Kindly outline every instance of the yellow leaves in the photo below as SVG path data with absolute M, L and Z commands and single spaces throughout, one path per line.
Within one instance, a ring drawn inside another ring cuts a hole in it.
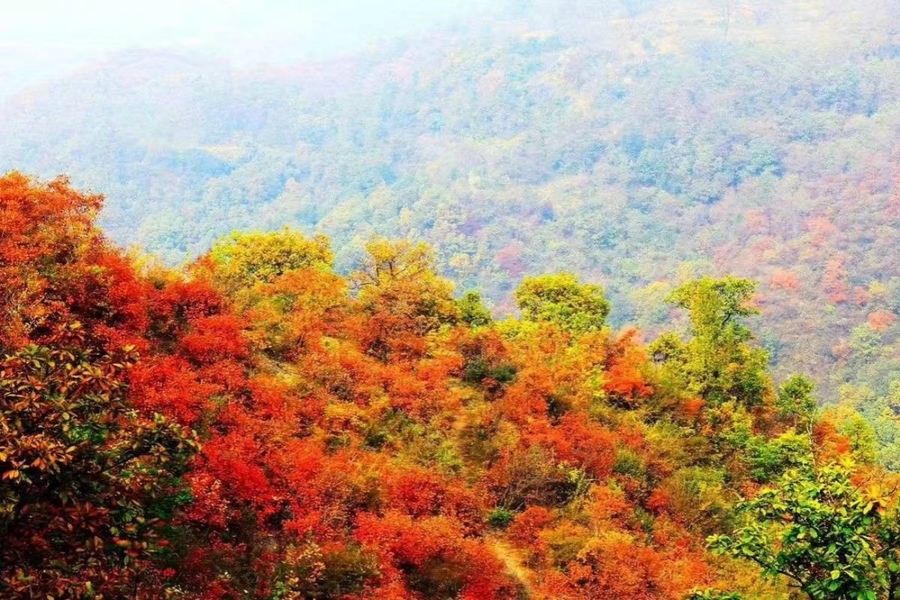
M 472 269 L 472 257 L 468 254 L 460 253 L 456 253 L 449 259 L 448 263 L 451 268 L 458 273 L 463 274 L 469 274 Z
M 0 480 L 18 480 L 21 476 L 21 472 L 17 469 L 13 469 L 3 473 L 0 477 Z
M 361 429 L 366 421 L 366 411 L 355 404 L 351 403 L 336 403 L 326 406 L 323 422 L 327 430 L 337 432 Z
M 435 267 L 433 250 L 426 244 L 421 242 L 415 243 L 405 240 L 394 241 L 383 238 L 374 238 L 364 246 L 368 256 L 364 258 L 358 270 L 353 272 L 350 277 L 353 284 L 359 288 L 375 285 L 381 285 L 397 280 L 418 278 L 426 273 L 433 272 Z
M 308 239 L 300 232 L 286 228 L 277 232 L 264 233 L 260 232 L 236 233 L 216 243 L 210 252 L 210 257 L 216 266 L 214 277 L 217 283 L 230 293 L 242 289 L 248 289 L 259 283 L 269 283 L 288 272 L 311 268 L 330 268 L 333 258 L 328 238 L 321 235 Z

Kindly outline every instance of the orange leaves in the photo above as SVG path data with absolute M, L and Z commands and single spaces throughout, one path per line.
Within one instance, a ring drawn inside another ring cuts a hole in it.
M 774 289 L 781 289 L 792 292 L 797 292 L 800 288 L 799 279 L 795 273 L 786 269 L 775 269 L 772 274 L 770 281 L 770 286 Z
M 67 321 L 72 287 L 76 287 L 88 270 L 85 257 L 93 248 L 102 244 L 100 234 L 93 226 L 93 218 L 102 203 L 102 197 L 77 194 L 65 178 L 59 178 L 47 184 L 40 184 L 18 173 L 13 173 L 0 177 L 0 280 L 3 284 L 0 294 L 0 335 L 4 346 L 16 347 L 33 338 L 48 334 L 55 327 Z
M 66 260 L 74 257 L 69 252 L 84 251 L 83 243 L 97 240 L 98 236 L 93 227 L 93 219 L 102 204 L 102 197 L 95 195 L 82 195 L 71 189 L 66 178 L 58 178 L 47 184 L 40 184 L 16 172 L 0 177 L 0 239 L 4 240 L 0 248 L 0 262 L 4 267 L 28 265 L 40 257 Z
M 483 544 L 463 537 L 462 530 L 455 520 L 440 516 L 416 521 L 408 516 L 388 511 L 382 518 L 367 514 L 360 515 L 355 536 L 362 546 L 380 554 L 380 570 L 386 582 L 399 578 L 409 590 L 434 597 L 457 597 L 467 600 L 498 600 L 515 598 L 515 588 L 507 578 L 499 561 Z
M 687 420 L 694 420 L 699 417 L 705 404 L 706 404 L 704 400 L 699 398 L 690 398 L 681 402 L 680 412 Z
M 97 405 L 97 428 L 117 424 L 107 413 L 133 415 L 142 435 L 184 432 L 174 445 L 148 445 L 155 463 L 120 473 L 126 499 L 144 493 L 150 474 L 177 465 L 180 470 L 167 486 L 183 481 L 189 490 L 154 488 L 154 511 L 173 513 L 170 569 L 153 577 L 199 599 L 284 596 L 411 600 L 437 596 L 462 600 L 510 600 L 521 596 L 506 573 L 513 573 L 531 598 L 650 600 L 677 597 L 707 576 L 705 561 L 694 553 L 699 541 L 681 526 L 704 518 L 675 480 L 699 444 L 689 423 L 702 417 L 704 404 L 652 369 L 637 331 L 612 332 L 596 319 L 586 328 L 568 304 L 551 302 L 551 322 L 466 323 L 449 283 L 436 275 L 430 251 L 422 245 L 379 241 L 369 245 L 370 259 L 353 275 L 359 294 L 350 296 L 348 280 L 329 270 L 326 240 L 307 241 L 296 233 L 237 237 L 240 255 L 225 245 L 179 274 L 160 268 L 138 269 L 125 255 L 102 244 L 90 221 L 100 199 L 75 195 L 62 181 L 43 187 L 15 175 L 0 180 L 0 258 L 0 272 L 10 284 L 0 291 L 0 346 L 41 338 L 92 349 L 134 345 L 142 359 L 130 368 L 110 360 L 55 389 L 63 397 L 121 400 L 119 409 Z M 0 486 L 21 486 L 78 462 L 80 454 L 95 446 L 80 438 L 47 445 L 32 434 L 18 436 L 19 456 L 0 445 Z M 122 509 L 117 499 L 48 515 L 96 529 Z M 110 543 L 89 544 L 140 559 L 145 549 L 130 522 L 115 523 Z M 846 438 L 820 427 L 815 440 L 830 453 L 846 452 Z M 36 527 L 24 538 L 31 549 L 53 547 L 53 527 Z M 203 449 L 188 463 L 195 444 L 191 435 L 152 414 L 160 413 L 199 432 Z M 877 311 L 869 318 L 873 328 L 889 328 L 894 316 Z M 27 399 L 42 396 L 45 382 L 32 377 Z M 64 406 L 36 428 L 55 422 L 65 431 Z M 793 288 L 793 279 L 773 277 L 773 287 Z M 846 274 L 836 267 L 828 276 L 846 286 Z M 516 270 L 520 257 L 509 255 L 506 267 Z M 111 569 L 108 578 L 126 577 L 127 571 Z
M 195 319 L 191 323 L 191 330 L 180 340 L 180 346 L 184 356 L 200 365 L 211 365 L 226 359 L 242 359 L 248 356 L 248 348 L 242 334 L 242 324 L 237 317 L 230 315 L 214 315 Z
M 362 513 L 358 518 L 355 536 L 362 544 L 378 549 L 389 557 L 397 566 L 405 564 L 413 568 L 420 568 L 430 560 L 440 557 L 449 560 L 461 558 L 462 550 L 459 546 L 462 536 L 462 531 L 457 521 L 441 516 L 427 518 L 418 523 L 410 516 L 394 512 L 388 512 L 382 517 Z
M 553 449 L 557 459 L 578 467 L 584 467 L 591 477 L 602 480 L 609 476 L 616 456 L 617 439 L 614 434 L 598 424 L 591 422 L 584 414 L 572 413 L 563 417 L 557 427 L 553 428 L 544 440 Z
M 777 246 L 776 239 L 770 236 L 760 237 L 754 240 L 750 245 L 750 249 L 753 255 L 756 260 L 762 260 L 771 255 L 771 254 Z
M 607 392 L 617 396 L 632 399 L 648 396 L 653 390 L 647 382 L 643 372 L 646 367 L 647 361 L 646 351 L 641 347 L 637 345 L 638 332 L 632 329 L 626 331 L 612 344 L 608 358 L 605 388 Z
M 555 521 L 554 513 L 546 508 L 538 506 L 533 506 L 526 509 L 515 517 L 508 531 L 510 539 L 521 545 L 529 545 L 537 542 L 537 534 L 543 529 Z
M 897 318 L 893 313 L 883 310 L 872 312 L 868 317 L 867 322 L 871 327 L 877 331 L 883 331 L 888 328 L 896 322 Z
M 608 374 L 609 379 L 605 385 L 606 391 L 620 396 L 632 398 L 648 395 L 652 389 L 646 382 L 644 377 L 639 368 L 639 366 L 626 359 L 622 361 L 616 361 L 612 363 L 609 369 Z
M 704 582 L 709 576 L 708 569 L 702 560 L 678 550 L 662 551 L 649 547 L 628 533 L 614 530 L 604 530 L 594 537 L 580 550 L 576 559 L 567 566 L 565 579 L 546 576 L 541 583 L 537 597 L 550 599 L 607 600 L 664 600 L 683 597 L 693 587 Z
M 672 500 L 665 491 L 660 489 L 656 489 L 651 494 L 646 503 L 647 508 L 657 513 L 661 513 L 668 509 Z
M 648 359 L 640 338 L 640 332 L 633 328 L 626 328 L 617 336 L 610 339 L 607 351 L 607 390 L 634 397 L 648 395 L 653 391 L 643 375 L 643 371 L 647 364 Z
M 551 402 L 557 399 L 553 396 L 555 389 L 553 375 L 542 364 L 518 372 L 515 380 L 507 389 L 502 399 L 498 401 L 497 406 L 505 418 L 518 425 L 524 425 L 530 422 L 547 420 Z
M 569 568 L 568 586 L 582 598 L 591 598 L 595 600 L 643 600 L 660 599 L 678 596 L 668 596 L 660 589 L 665 585 L 662 580 L 664 557 L 657 552 L 637 542 L 630 536 L 622 532 L 608 531 L 590 541 Z
M 817 448 L 817 456 L 824 460 L 838 461 L 843 456 L 851 454 L 851 442 L 847 437 L 840 434 L 832 418 L 826 418 L 819 421 L 816 425 L 813 431 L 813 440 Z
M 823 288 L 829 299 L 832 303 L 837 304 L 848 302 L 850 288 L 847 279 L 847 272 L 845 266 L 845 257 L 839 256 L 829 261 L 826 265 L 822 281 Z
M 409 414 L 433 414 L 437 407 L 433 405 L 439 391 L 430 389 L 426 382 L 422 381 L 413 373 L 409 372 L 409 366 L 402 366 L 394 364 L 381 370 L 382 380 L 392 406 Z
M 744 225 L 750 233 L 761 233 L 766 231 L 770 225 L 768 216 L 764 211 L 758 210 L 747 210 L 744 214 Z
M 417 518 L 441 515 L 449 516 L 457 520 L 467 535 L 483 532 L 483 513 L 485 509 L 482 500 L 477 497 L 473 491 L 462 486 L 460 482 L 455 482 L 433 473 L 415 468 L 390 469 L 382 477 L 384 489 L 384 507 Z
M 830 237 L 837 233 L 838 229 L 827 216 L 818 216 L 809 219 L 806 223 L 806 227 L 810 233 L 811 239 L 811 243 L 817 247 L 822 247 Z
M 601 527 L 604 522 L 608 522 L 612 520 L 621 520 L 627 517 L 632 507 L 627 501 L 622 491 L 605 485 L 598 485 L 593 488 L 591 496 L 592 501 L 588 507 L 588 513 L 597 525 Z

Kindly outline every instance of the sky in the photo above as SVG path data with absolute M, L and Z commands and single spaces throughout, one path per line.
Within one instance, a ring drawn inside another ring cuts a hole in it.
M 501 4 L 498 0 L 2 0 L 4 10 L 0 25 L 0 99 L 25 87 L 65 74 L 117 51 L 138 48 L 162 48 L 198 51 L 226 57 L 243 67 L 259 63 L 280 63 L 362 50 L 378 41 L 416 33 Z

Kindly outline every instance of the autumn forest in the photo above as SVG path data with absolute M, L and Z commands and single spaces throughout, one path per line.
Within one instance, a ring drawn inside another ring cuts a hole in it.
M 133 49 L 5 99 L 0 88 L 0 430 L 0 600 L 900 600 L 900 295 L 900 10 L 889 0 L 671 0 L 519 0 L 355 54 L 248 70 L 190 53 Z

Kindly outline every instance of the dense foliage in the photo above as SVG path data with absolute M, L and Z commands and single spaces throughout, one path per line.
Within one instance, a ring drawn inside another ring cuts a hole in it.
M 79 185 L 110 193 L 103 220 L 107 232 L 123 244 L 137 242 L 172 264 L 205 253 L 214 241 L 234 229 L 279 229 L 286 223 L 331 237 L 339 272 L 353 270 L 371 233 L 431 243 L 441 272 L 465 288 L 477 287 L 503 312 L 513 307 L 513 292 L 524 275 L 565 270 L 603 285 L 613 302 L 612 324 L 637 323 L 650 332 L 664 327 L 671 316 L 663 301 L 673 288 L 698 276 L 733 274 L 759 281 L 758 300 L 768 311 L 759 334 L 779 377 L 806 371 L 829 402 L 885 397 L 897 370 L 900 299 L 900 268 L 893 258 L 900 239 L 900 193 L 896 141 L 900 126 L 898 6 L 893 0 L 514 0 L 506 7 L 416 39 L 402 40 L 361 56 L 244 72 L 204 58 L 149 51 L 127 53 L 48 86 L 26 92 L 1 109 L 0 171 L 21 167 L 49 178 L 67 171 Z M 885 419 L 881 409 L 863 410 L 870 423 Z
M 687 311 L 691 327 L 644 346 L 636 329 L 610 329 L 603 289 L 566 274 L 529 278 L 516 293 L 524 318 L 494 321 L 473 292 L 456 297 L 451 283 L 437 275 L 435 254 L 424 244 L 373 238 L 349 278 L 336 274 L 327 240 L 288 230 L 233 235 L 179 272 L 124 253 L 105 241 L 91 223 L 101 199 L 79 194 L 62 179 L 43 185 L 15 173 L 0 178 L 0 209 L 16 226 L 0 234 L 0 270 L 9 275 L 0 313 L 0 596 L 14 598 L 454 599 L 637 600 L 700 598 L 788 599 L 794 582 L 811 598 L 889 598 L 896 585 L 897 548 L 895 480 L 874 463 L 874 432 L 850 409 L 816 413 L 810 381 L 795 376 L 774 387 L 749 327 L 753 283 L 736 278 L 700 279 L 677 288 L 670 300 Z M 882 482 L 878 491 L 858 487 L 867 478 Z M 760 580 L 755 562 L 772 577 Z
M 763 490 L 754 498 L 737 507 L 747 520 L 732 536 L 717 536 L 710 539 L 712 548 L 757 562 L 767 575 L 784 575 L 811 599 L 857 599 L 896 598 L 900 590 L 900 567 L 897 554 L 900 531 L 896 502 L 872 481 L 867 490 L 860 489 L 861 482 L 845 467 L 827 466 L 814 470 L 807 465 L 803 470 L 791 470 L 784 474 L 779 488 Z

